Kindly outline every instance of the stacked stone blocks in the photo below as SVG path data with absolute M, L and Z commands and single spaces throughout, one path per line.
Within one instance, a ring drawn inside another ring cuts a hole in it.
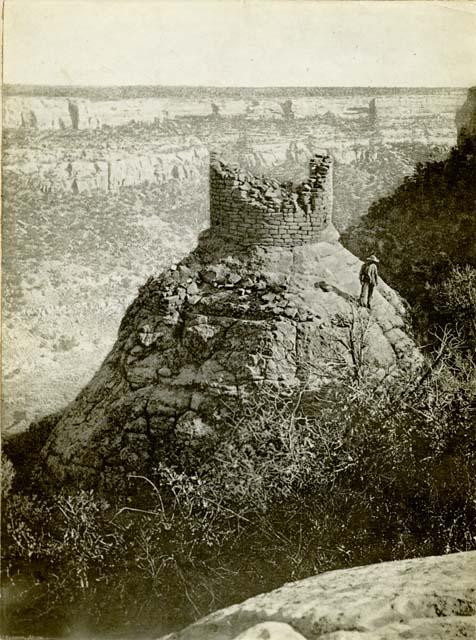
M 284 182 L 280 183 L 275 179 L 255 176 L 234 165 L 227 165 L 212 153 L 210 167 L 210 211 L 212 232 L 244 245 L 260 244 L 289 247 L 318 242 L 321 238 L 323 230 L 331 223 L 333 194 L 332 181 L 332 158 L 325 155 L 316 155 L 311 158 L 309 165 L 309 178 L 298 186 Z

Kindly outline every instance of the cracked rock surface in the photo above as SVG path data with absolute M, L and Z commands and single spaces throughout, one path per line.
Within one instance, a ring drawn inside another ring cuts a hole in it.
M 448 555 L 382 563 L 356 568 L 329 572 L 284 586 L 267 594 L 263 594 L 231 607 L 215 612 L 180 632 L 167 636 L 167 640 L 395 640 L 452 640 L 476 637 L 476 551 Z
M 113 475 L 145 472 L 159 460 L 165 443 L 176 452 L 180 447 L 199 446 L 213 436 L 218 398 L 234 397 L 245 384 L 254 383 L 295 385 L 305 378 L 316 384 L 326 378 L 327 362 L 339 361 L 350 366 L 369 365 L 377 376 L 420 364 L 422 358 L 407 331 L 404 305 L 398 295 L 381 281 L 375 293 L 371 312 L 358 306 L 360 261 L 340 244 L 330 231 L 326 241 L 291 248 L 235 245 L 204 232 L 196 249 L 177 265 L 146 282 L 123 318 L 115 345 L 92 380 L 64 411 L 42 451 L 41 464 L 54 479 L 82 486 L 105 486 Z

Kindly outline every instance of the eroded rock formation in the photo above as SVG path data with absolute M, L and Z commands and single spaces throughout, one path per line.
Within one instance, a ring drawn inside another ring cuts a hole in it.
M 457 140 L 458 142 L 458 146 L 462 146 L 469 142 L 476 147 L 476 87 L 471 87 L 468 92 L 466 101 L 458 111 L 456 115 L 456 123 L 458 135 Z
M 405 638 L 409 640 L 451 640 L 476 637 L 476 551 L 437 557 L 431 557 L 384 563 L 326 573 L 284 586 L 276 590 L 214 613 L 178 633 L 167 636 L 167 640 L 256 640 L 266 638 L 270 640 L 395 640 Z
M 184 136 L 176 139 L 171 138 L 142 152 L 136 153 L 119 150 L 72 150 L 67 153 L 58 153 L 53 150 L 43 149 L 14 152 L 8 151 L 4 170 L 23 176 L 27 180 L 30 187 L 45 192 L 88 193 L 97 190 L 107 192 L 114 192 L 125 186 L 139 185 L 147 182 L 151 184 L 161 184 L 170 180 L 195 182 L 205 174 L 208 163 L 208 149 L 195 136 Z
M 167 106 L 163 100 L 155 99 L 144 100 L 136 99 L 126 99 L 119 101 L 96 101 L 83 98 L 79 99 L 73 99 L 54 97 L 33 97 L 9 96 L 5 99 L 4 110 L 4 128 L 35 128 L 44 130 L 71 129 L 98 129 L 104 125 L 113 126 L 120 126 L 126 124 L 135 119 L 144 122 L 153 122 L 164 119 Z
M 86 485 L 107 485 L 110 477 L 147 470 L 161 459 L 165 446 L 178 451 L 186 442 L 212 436 L 219 416 L 218 406 L 224 397 L 234 398 L 247 383 L 296 385 L 310 376 L 317 385 L 330 360 L 338 360 L 351 366 L 370 366 L 377 376 L 399 368 L 418 365 L 421 357 L 405 329 L 405 309 L 398 295 L 381 282 L 372 312 L 357 307 L 359 261 L 341 246 L 331 220 L 332 189 L 330 160 L 322 157 L 312 159 L 310 184 L 315 191 L 315 205 L 304 211 L 298 197 L 290 198 L 286 187 L 281 203 L 293 202 L 293 208 L 283 210 L 268 193 L 267 179 L 253 178 L 253 195 L 246 190 L 243 195 L 240 169 L 227 168 L 214 157 L 210 171 L 221 173 L 212 198 L 211 228 L 201 236 L 198 247 L 177 265 L 148 280 L 122 320 L 116 344 L 97 374 L 65 412 L 53 430 L 42 453 L 43 462 L 50 475 L 64 482 Z M 262 227 L 255 218 L 264 198 L 271 205 L 263 212 Z M 313 219 L 313 233 L 306 235 L 308 221 Z M 227 211 L 228 204 L 237 202 L 237 207 Z M 235 222 L 241 216 L 243 228 Z M 255 235 L 250 220 L 257 225 Z
M 449 114 L 453 117 L 454 109 L 460 98 L 454 96 L 459 90 L 432 92 L 426 95 L 420 93 L 407 99 L 397 92 L 393 96 L 386 92 L 376 98 L 373 91 L 359 95 L 350 92 L 340 95 L 331 92 L 313 96 L 300 95 L 299 90 L 290 98 L 278 90 L 269 96 L 239 97 L 225 92 L 207 101 L 200 95 L 157 97 L 106 97 L 103 91 L 100 99 L 90 99 L 94 92 L 83 92 L 83 97 L 61 97 L 49 92 L 44 95 L 24 95 L 6 94 L 4 100 L 4 118 L 3 123 L 5 128 L 35 128 L 43 130 L 73 129 L 77 123 L 77 129 L 97 129 L 103 126 L 122 126 L 132 121 L 145 123 L 160 122 L 189 116 L 207 119 L 214 114 L 222 118 L 238 117 L 253 120 L 289 122 L 293 120 L 318 119 L 321 126 L 331 123 L 338 119 L 355 120 L 374 127 L 377 106 L 379 117 L 388 129 L 390 138 L 409 132 L 402 125 L 402 119 L 411 126 L 415 115 L 431 118 L 432 137 L 441 132 L 441 122 L 434 118 L 436 101 L 438 105 L 437 112 L 447 118 Z M 412 127 L 412 139 L 415 139 L 416 130 Z M 75 105 L 72 113 L 69 105 Z

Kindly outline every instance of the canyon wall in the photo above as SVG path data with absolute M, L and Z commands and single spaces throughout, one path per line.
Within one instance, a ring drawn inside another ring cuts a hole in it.
M 3 107 L 4 128 L 65 129 L 97 129 L 103 126 L 122 126 L 134 121 L 145 123 L 177 119 L 185 117 L 218 119 L 239 117 L 251 120 L 278 120 L 286 122 L 294 120 L 319 119 L 330 122 L 337 118 L 347 121 L 357 120 L 370 126 L 383 126 L 389 135 L 398 130 L 402 120 L 410 123 L 416 119 L 429 119 L 433 129 L 441 129 L 441 136 L 452 122 L 457 106 L 464 100 L 464 91 L 451 89 L 424 94 L 417 91 L 411 94 L 383 94 L 376 97 L 372 94 L 354 95 L 349 91 L 348 95 L 297 96 L 292 98 L 278 93 L 271 98 L 241 99 L 220 96 L 213 99 L 202 98 L 197 91 L 197 98 L 152 98 L 129 98 L 112 100 L 40 96 L 5 95 Z
M 44 192 L 61 191 L 76 193 L 90 192 L 94 190 L 109 191 L 117 191 L 120 187 L 138 185 L 146 182 L 158 184 L 174 179 L 181 181 L 196 181 L 202 176 L 208 164 L 208 149 L 195 137 L 183 137 L 175 141 L 168 139 L 168 144 L 156 145 L 156 149 L 147 150 L 137 153 L 118 150 L 114 151 L 92 149 L 81 152 L 73 150 L 67 152 L 40 149 L 36 150 L 7 150 L 4 164 L 5 170 L 24 177 L 30 187 Z
M 4 102 L 4 128 L 64 129 L 95 129 L 100 128 L 104 125 L 113 126 L 127 125 L 132 119 L 147 123 L 166 118 L 166 110 L 162 101 L 154 99 L 146 100 L 129 99 L 118 101 L 96 101 L 85 99 L 78 99 L 70 100 L 66 98 L 30 97 L 8 96 Z
M 329 106 L 319 101 L 266 99 L 260 100 L 223 99 L 215 101 L 205 100 L 182 100 L 151 98 L 143 99 L 137 98 L 105 101 L 99 100 L 39 97 L 7 96 L 5 100 L 4 113 L 5 128 L 64 129 L 96 129 L 104 126 L 121 126 L 133 121 L 149 123 L 188 116 L 222 118 L 240 117 L 269 120 L 276 119 L 284 120 L 324 116 L 329 112 Z M 369 108 L 364 101 L 361 106 L 349 108 L 347 104 L 337 104 L 337 110 L 341 117 L 352 118 L 362 116 L 375 118 L 376 107 Z

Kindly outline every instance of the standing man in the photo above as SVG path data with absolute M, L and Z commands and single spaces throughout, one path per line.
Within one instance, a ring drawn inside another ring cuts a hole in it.
M 366 260 L 361 267 L 359 277 L 361 285 L 361 292 L 359 302 L 360 306 L 371 308 L 371 300 L 375 286 L 377 286 L 378 280 L 378 272 L 377 265 L 379 261 L 375 255 L 370 255 Z

